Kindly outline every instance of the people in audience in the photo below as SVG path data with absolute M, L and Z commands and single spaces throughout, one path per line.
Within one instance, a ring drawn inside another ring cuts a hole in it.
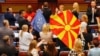
M 85 56 L 85 54 L 83 52 L 83 47 L 82 42 L 80 38 L 79 38 L 75 40 L 74 46 L 72 52 L 71 50 L 69 55 L 73 55 L 80 56 Z
M 97 20 L 96 20 L 98 9 L 97 11 L 96 2 L 93 0 L 91 2 L 91 7 L 88 8 L 86 12 L 86 13 L 88 17 L 88 23 L 89 25 L 93 24 L 97 24 Z
M 13 43 L 14 36 L 14 32 L 13 31 L 10 27 L 9 22 L 8 20 L 3 20 L 3 27 L 0 27 L 0 38 L 1 40 L 3 36 L 4 37 L 6 35 L 10 36 L 11 42 Z
M 55 14 L 58 14 L 64 11 L 64 5 L 62 4 L 58 6 L 60 7 L 58 8 L 56 8 Z
M 4 15 L 5 19 L 7 19 L 8 20 L 10 25 L 15 26 L 15 20 L 16 22 L 15 15 L 14 13 L 13 15 L 13 9 L 10 7 L 6 9 L 7 11 Z
M 16 50 L 14 46 L 12 45 L 11 44 L 10 40 L 11 42 L 10 37 L 9 35 L 5 35 L 2 40 L 2 44 L 1 43 L 0 45 L 3 45 L 1 46 L 3 47 L 0 46 L 0 56 L 16 56 Z
M 40 48 L 42 50 L 45 48 L 43 47 L 46 43 L 47 44 L 48 41 L 54 41 L 52 40 L 53 36 L 52 32 L 50 31 L 49 24 L 44 24 L 42 28 L 42 31 L 39 33 L 40 35 L 41 42 L 42 40 L 43 42 Z
M 35 15 L 35 12 L 34 14 L 33 9 L 31 5 L 28 5 L 27 8 L 26 15 L 25 13 L 25 17 L 30 23 L 32 21 Z
M 48 2 L 44 2 L 42 10 L 43 12 L 43 14 L 47 23 L 49 23 L 50 17 L 50 16 L 52 13 L 51 9 L 49 7 Z
M 72 12 L 76 17 L 77 19 L 79 15 L 79 4 L 76 2 L 73 3 L 73 8 Z
M 93 40 L 94 48 L 91 48 L 88 52 L 88 56 L 100 56 L 100 46 L 99 48 L 100 43 L 98 39 L 99 38 L 94 38 Z
M 85 30 L 83 31 L 85 32 L 81 32 L 80 37 L 80 38 L 84 43 L 84 50 L 89 50 L 89 49 L 92 44 L 93 37 L 92 33 L 89 32 L 91 31 L 89 27 L 87 26 Z
M 45 48 L 43 52 L 43 56 L 57 56 L 57 51 L 55 47 L 55 43 L 53 42 L 49 42 L 43 47 Z
M 37 41 L 36 40 L 32 40 L 32 41 L 29 46 L 29 51 L 28 49 L 29 56 L 31 55 L 34 56 L 39 56 L 37 46 Z
M 42 28 L 42 32 L 41 30 L 40 35 L 41 40 L 44 40 L 44 43 L 42 44 L 47 44 L 48 41 L 54 41 L 52 40 L 53 36 L 52 31 L 51 33 L 49 26 L 50 28 L 49 24 L 44 24 Z
M 39 48 L 43 51 L 43 56 L 58 56 L 58 52 L 55 47 L 55 43 L 53 41 L 53 34 L 50 30 L 49 19 L 50 21 L 50 16 L 52 13 L 52 12 L 48 5 L 48 2 L 44 2 L 44 3 L 41 9 L 42 9 L 43 13 L 44 16 L 47 23 L 43 25 L 42 30 L 41 32 L 38 32 L 32 28 L 30 23 L 33 19 L 34 20 L 35 13 L 34 13 L 31 5 L 28 5 L 27 11 L 23 10 L 20 10 L 19 12 L 19 16 L 17 22 L 18 20 L 19 28 L 19 36 L 18 34 L 19 38 L 19 52 L 28 52 L 28 55 L 31 56 L 39 56 L 39 51 L 38 47 Z M 80 27 L 80 31 L 79 36 L 75 41 L 73 49 L 69 52 L 69 55 L 74 54 L 78 56 L 85 56 L 85 53 L 84 55 L 83 50 L 89 50 L 88 55 L 89 56 L 100 56 L 100 49 L 99 47 L 100 43 L 98 39 L 96 38 L 93 39 L 92 33 L 91 32 L 91 28 L 87 25 L 97 24 L 98 22 L 98 27 L 100 28 L 100 10 L 98 10 L 96 6 L 96 2 L 93 0 L 91 2 L 91 7 L 88 8 L 86 12 L 86 14 L 82 14 L 81 22 Z M 14 16 L 16 15 L 13 14 L 13 10 L 10 6 L 8 9 L 7 7 L 7 12 L 4 14 L 5 20 L 3 20 L 3 27 L 0 27 L 0 56 L 5 56 L 3 55 L 10 56 L 15 56 L 16 52 L 15 47 L 13 45 L 14 33 L 10 26 L 15 26 L 15 22 L 16 20 Z M 72 13 L 74 14 L 77 19 L 79 18 L 79 14 L 80 10 L 79 11 L 79 6 L 78 2 L 74 2 L 73 5 Z M 56 43 L 60 46 L 60 51 L 69 51 L 70 49 L 64 45 L 65 44 L 58 39 Z M 57 7 L 56 10 L 55 14 L 58 14 L 64 11 L 64 5 L 60 4 L 58 9 Z M 37 42 L 37 41 L 39 38 L 40 36 L 40 42 Z M 92 44 L 94 44 L 94 48 L 91 48 Z M 98 30 L 100 31 L 100 29 Z
M 88 24 L 88 18 L 86 14 L 83 14 L 81 20 L 81 24 L 80 28 L 81 30 L 79 31 L 84 32 L 85 28 L 86 29 L 88 25 L 87 22 Z
M 98 31 L 100 31 L 100 7 L 98 10 L 96 19 L 97 19 Z
M 28 24 L 27 26 L 26 24 L 22 26 L 22 30 L 19 31 L 19 51 L 21 52 L 25 51 L 26 53 L 28 51 L 30 42 L 34 39 L 34 38 L 31 32 L 32 31 L 31 29 L 29 33 L 28 30 Z
M 20 10 L 19 13 L 18 21 L 19 27 L 20 30 L 22 26 L 22 25 L 27 24 L 28 26 L 29 27 L 30 27 L 30 23 L 28 21 L 24 16 L 25 16 L 26 12 L 25 10 Z

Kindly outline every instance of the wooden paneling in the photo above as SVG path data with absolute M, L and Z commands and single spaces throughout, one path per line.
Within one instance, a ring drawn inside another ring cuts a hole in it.
M 79 5 L 80 11 L 86 11 L 88 7 L 88 4 L 81 4 Z M 72 10 L 72 5 L 74 4 L 64 4 L 65 8 L 65 9 L 70 10 Z
M 58 0 L 58 3 L 71 3 L 75 2 L 84 3 L 84 0 Z
M 49 2 L 55 2 L 55 3 L 59 0 L 38 0 L 38 2 L 46 2 L 44 1 Z
M 12 7 L 15 13 L 16 12 L 17 12 L 21 9 L 25 9 L 26 11 L 27 5 L 31 4 L 29 5 L 32 5 L 34 11 L 35 11 L 39 8 L 41 8 L 41 4 L 42 6 L 43 2 L 38 2 L 38 0 L 6 0 L 6 2 L 4 3 L 0 3 L 0 12 L 5 12 L 7 7 Z M 56 3 L 52 2 L 49 2 L 49 5 L 53 12 L 54 13 L 56 7 L 61 4 L 64 4 L 66 9 L 72 9 L 72 5 L 74 2 L 78 2 L 80 6 L 80 11 L 86 11 L 86 7 L 87 8 L 89 3 L 85 3 L 85 1 L 83 0 L 57 0 L 57 2 Z M 46 1 L 47 0 L 45 0 L 45 1 Z M 49 1 L 50 0 L 48 0 L 48 1 Z M 52 1 L 53 1 L 54 0 L 52 0 Z
M 38 3 L 38 0 L 6 0 L 6 3 Z
M 11 7 L 12 7 L 14 12 L 17 12 L 22 9 L 26 10 L 27 9 L 27 5 L 30 5 L 28 4 L 12 4 L 8 3 L 6 4 L 1 4 L 1 12 L 5 12 L 6 10 L 6 8 Z M 33 4 L 29 4 L 32 5 L 33 9 L 34 12 L 36 10 L 38 6 L 37 5 L 39 4 L 35 3 Z

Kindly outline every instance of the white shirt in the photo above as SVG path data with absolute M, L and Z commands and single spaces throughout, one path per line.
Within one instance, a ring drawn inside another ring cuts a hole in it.
M 86 30 L 87 24 L 86 22 L 85 22 L 81 22 L 80 31 L 80 32 L 84 32 L 85 28 Z
M 44 40 L 45 42 L 45 43 L 49 41 L 52 41 L 52 32 L 48 32 L 46 33 L 40 32 L 40 36 L 41 40 Z
M 27 32 L 23 32 L 23 34 L 24 35 L 20 36 L 21 32 L 19 32 L 19 50 L 22 51 L 27 51 L 29 49 L 29 45 L 33 38 L 33 35 L 32 34 Z
M 91 23 L 94 23 L 94 12 L 95 8 L 92 8 L 92 18 Z
M 33 49 L 31 52 L 32 55 L 35 56 L 39 56 L 38 51 L 37 49 Z

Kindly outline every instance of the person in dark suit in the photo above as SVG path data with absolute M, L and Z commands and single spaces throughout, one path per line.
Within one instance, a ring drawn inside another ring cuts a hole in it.
M 51 13 L 52 14 L 51 10 L 48 6 L 48 2 L 44 2 L 44 4 L 42 10 L 43 10 L 43 14 L 47 23 L 49 23 L 50 17 Z
M 96 2 L 95 1 L 91 1 L 91 7 L 88 8 L 86 13 L 88 17 L 88 23 L 89 25 L 93 24 L 97 24 L 97 20 L 96 19 L 98 10 L 97 10 L 96 6 Z
M 7 8 L 7 11 L 4 15 L 5 19 L 7 19 L 9 21 L 10 25 L 15 26 L 15 22 L 16 20 L 14 16 L 16 14 L 13 14 L 13 11 L 11 7 Z
M 76 2 L 73 3 L 73 8 L 72 12 L 76 17 L 77 19 L 79 15 L 79 4 Z
M 14 46 L 10 45 L 11 44 L 10 40 L 11 41 L 9 36 L 7 35 L 5 35 L 2 40 L 2 42 L 0 39 L 0 56 L 16 56 L 16 50 Z
M 98 30 L 100 33 L 100 8 L 98 8 L 97 16 L 96 20 L 97 18 Z
M 24 17 L 26 12 L 25 10 L 20 10 L 19 12 L 19 16 L 17 22 L 18 20 L 19 28 L 20 30 L 22 27 L 22 25 L 27 24 L 30 28 L 30 24 L 28 20 L 24 18 L 26 17 Z

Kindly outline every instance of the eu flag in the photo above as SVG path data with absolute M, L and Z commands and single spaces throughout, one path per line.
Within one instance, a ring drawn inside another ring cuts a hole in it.
M 43 13 L 41 9 L 38 9 L 33 21 L 31 22 L 33 23 L 31 23 L 33 27 L 36 31 L 40 32 L 42 29 L 43 24 L 47 23 L 46 22 L 45 19 L 43 15 Z

